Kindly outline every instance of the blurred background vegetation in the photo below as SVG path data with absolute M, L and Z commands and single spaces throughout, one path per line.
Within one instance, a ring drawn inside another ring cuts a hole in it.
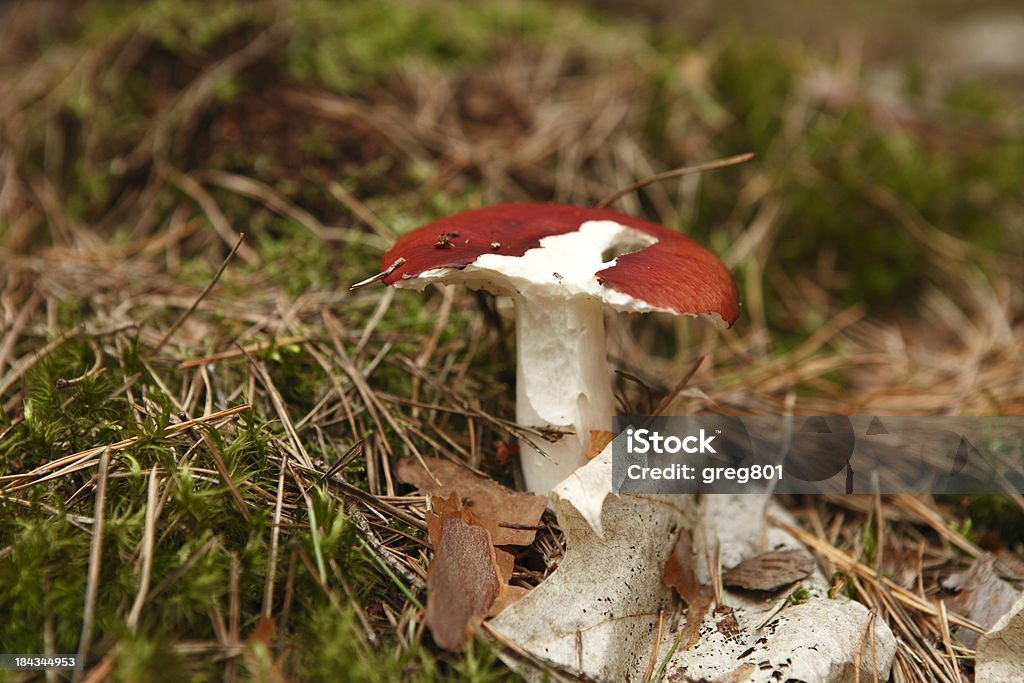
M 334 181 L 397 227 L 485 201 L 532 198 L 587 202 L 622 179 L 742 151 L 758 152 L 756 165 L 706 182 L 683 181 L 622 202 L 624 208 L 645 211 L 702 238 L 731 244 L 766 209 L 775 232 L 766 283 L 810 271 L 829 296 L 881 310 L 902 305 L 929 281 L 931 264 L 907 223 L 929 226 L 987 252 L 1021 255 L 1019 195 L 1024 167 L 1020 113 L 1022 20 L 1001 3 L 914 2 L 822 3 L 685 3 L 489 3 L 300 0 L 296 2 L 8 3 L 3 57 L 11 96 L 22 103 L 21 121 L 4 129 L 28 168 L 51 181 L 70 222 L 104 223 L 101 234 L 116 240 L 127 228 L 110 210 L 169 163 L 182 172 L 208 168 L 250 176 L 311 211 L 325 225 L 344 225 L 353 219 L 328 190 Z M 288 216 L 259 216 L 250 232 L 256 240 L 280 241 L 296 228 Z M 338 261 L 329 254 L 305 275 L 327 286 Z M 251 207 L 234 199 L 223 211 L 230 224 L 252 221 Z M 782 328 L 793 322 L 779 310 L 766 311 Z M 371 120 L 377 107 L 389 111 L 387 121 Z M 46 244 L 34 230 L 27 249 Z M 587 107 L 558 121 L 561 109 Z M 408 147 L 392 127 L 407 127 Z M 967 244 L 953 259 L 972 260 Z
M 0 2 L 0 271 L 5 339 L 0 346 L 0 476 L 21 473 L 76 451 L 136 437 L 117 461 L 111 492 L 93 660 L 118 681 L 217 679 L 242 672 L 272 680 L 282 669 L 302 680 L 433 678 L 484 680 L 510 675 L 483 639 L 462 656 L 437 658 L 410 603 L 368 548 L 336 497 L 318 484 L 305 504 L 294 481 L 287 516 L 291 551 L 271 556 L 269 532 L 285 431 L 261 383 L 274 386 L 300 426 L 303 447 L 330 464 L 362 435 L 318 416 L 335 408 L 330 357 L 309 355 L 298 341 L 253 351 L 268 380 L 239 357 L 207 371 L 179 369 L 178 361 L 260 340 L 340 333 L 381 392 L 455 400 L 392 358 L 418 355 L 432 333 L 442 380 L 475 405 L 507 417 L 514 361 L 452 328 L 488 333 L 473 297 L 347 295 L 347 285 L 377 272 L 380 256 L 396 234 L 451 211 L 498 201 L 551 200 L 592 205 L 621 186 L 662 171 L 744 152 L 758 155 L 744 166 L 652 185 L 615 205 L 698 237 L 729 263 L 742 290 L 744 319 L 725 337 L 688 322 L 626 319 L 609 333 L 616 365 L 663 394 L 698 355 L 714 355 L 695 378 L 718 405 L 735 411 L 782 412 L 798 397 L 804 411 L 1020 413 L 1024 408 L 1020 359 L 1024 306 L 1024 22 L 1013 2 L 891 0 L 849 3 L 486 0 L 107 1 Z M 73 472 L 0 498 L 0 615 L 0 652 L 74 651 L 79 641 L 89 540 L 91 474 Z M 168 476 L 153 582 L 170 579 L 133 630 L 123 620 L 137 590 L 136 564 L 147 504 L 147 472 L 156 465 Z M 167 431 L 185 409 L 192 418 L 246 399 L 255 405 L 236 426 L 210 428 L 198 454 L 220 453 L 248 508 L 241 513 L 210 465 L 182 466 L 180 434 Z M 975 520 L 974 537 L 1019 554 L 1020 506 L 997 498 L 954 504 L 950 515 Z M 247 236 L 214 292 L 165 348 L 158 341 L 216 271 L 241 231 Z M 289 600 L 273 640 L 255 633 L 270 564 L 277 562 L 278 601 Z M 393 493 L 383 460 L 352 463 L 346 476 L 374 494 Z M 476 457 L 501 439 L 457 421 L 444 427 Z M 211 601 L 240 603 L 229 648 Z M 103 341 L 65 334 L 79 325 L 117 331 Z M 641 401 L 642 388 L 620 377 L 623 402 Z M 515 468 L 507 463 L 481 465 L 509 483 Z M 405 405 L 402 425 L 428 418 Z M 301 558 L 337 563 L 307 572 Z M 323 308 L 338 315 L 338 331 L 323 322 Z M 416 436 L 424 452 L 442 448 Z M 87 377 L 66 389 L 59 379 Z

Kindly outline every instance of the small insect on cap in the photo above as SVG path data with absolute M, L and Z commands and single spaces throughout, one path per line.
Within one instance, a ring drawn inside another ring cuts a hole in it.
M 692 239 L 651 222 L 610 210 L 552 203 L 506 203 L 457 213 L 437 220 L 402 236 L 382 259 L 383 281 L 390 285 L 421 289 L 431 282 L 462 284 L 496 293 L 597 298 L 617 310 L 645 312 L 654 311 L 707 316 L 723 327 L 731 326 L 740 313 L 737 289 L 726 267 L 714 254 Z

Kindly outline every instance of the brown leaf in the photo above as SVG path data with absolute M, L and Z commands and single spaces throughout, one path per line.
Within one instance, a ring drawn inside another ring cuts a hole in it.
M 246 639 L 246 646 L 243 654 L 243 658 L 249 671 L 258 673 L 261 680 L 266 680 L 272 683 L 287 683 L 288 678 L 284 675 L 281 662 L 273 657 L 272 647 L 276 626 L 274 617 L 261 617 Z
M 778 590 L 806 577 L 813 571 L 814 561 L 808 554 L 800 550 L 786 550 L 766 552 L 743 561 L 723 574 L 722 581 L 725 586 L 742 588 L 747 590 L 766 591 Z
M 505 465 L 512 461 L 514 457 L 518 457 L 519 449 L 518 443 L 514 441 L 503 441 L 496 444 L 495 454 L 495 458 L 499 464 Z
M 457 489 L 465 501 L 465 505 L 491 534 L 495 545 L 530 545 L 535 538 L 536 528 L 511 528 L 502 525 L 514 525 L 522 527 L 537 527 L 547 504 L 547 499 L 541 496 L 513 491 L 488 478 L 476 474 L 466 467 L 450 461 L 437 458 L 426 458 L 427 465 L 441 484 L 434 482 L 420 463 L 411 457 L 397 461 L 396 474 L 401 481 L 412 484 L 424 495 L 437 496 L 448 496 Z
M 601 453 L 608 444 L 612 442 L 614 438 L 614 434 L 610 431 L 596 430 L 590 430 L 590 438 L 585 455 L 588 462 Z
M 697 643 L 700 638 L 702 625 L 713 603 L 708 586 L 702 585 L 697 581 L 693 569 L 692 535 L 688 529 L 681 529 L 676 542 L 663 570 L 662 583 L 675 588 L 677 592 L 687 603 L 687 607 L 684 624 L 680 638 L 681 647 L 684 652 Z M 732 609 L 727 606 L 721 605 L 715 608 L 716 629 L 729 639 L 739 633 L 739 626 Z
M 514 569 L 515 556 L 511 553 L 496 547 L 496 566 L 500 580 L 503 584 L 507 584 L 511 579 Z
M 705 594 L 700 594 L 693 599 L 687 607 L 685 621 L 680 640 L 680 651 L 684 652 L 694 646 L 700 638 L 703 622 L 712 604 L 712 598 Z
M 520 586 L 504 585 L 501 592 L 492 605 L 487 617 L 492 617 L 497 616 L 503 610 L 516 602 L 528 593 L 528 589 Z
M 977 558 L 968 571 L 954 574 L 942 582 L 943 587 L 960 593 L 948 604 L 952 610 L 988 629 L 994 626 L 997 621 L 1013 607 L 1020 594 L 1011 584 L 1000 577 L 995 571 L 996 558 L 990 554 Z M 975 632 L 957 627 L 957 637 L 969 647 L 974 647 L 979 637 Z
M 247 637 L 248 643 L 259 643 L 264 645 L 269 648 L 272 643 L 276 626 L 275 621 L 273 617 L 261 617 Z
M 663 569 L 662 576 L 662 584 L 674 588 L 680 597 L 690 606 L 701 591 L 701 586 L 695 575 L 694 570 L 692 543 L 692 535 L 688 529 L 680 529 L 676 541 Z
M 714 610 L 714 616 L 716 623 L 716 628 L 725 638 L 730 639 L 734 638 L 740 634 L 741 630 L 733 608 L 726 605 L 717 605 Z
M 430 499 L 431 511 L 427 512 L 425 516 L 428 536 L 432 547 L 436 549 L 441 538 L 442 520 L 445 516 L 461 514 L 464 509 L 458 494 L 453 491 L 448 497 L 432 496 Z M 467 520 L 469 515 L 467 510 Z
M 435 551 L 428 570 L 427 589 L 426 622 L 438 646 L 450 651 L 460 651 L 481 619 L 489 614 L 504 585 L 491 535 L 469 510 L 461 508 L 457 492 L 445 499 L 431 498 L 436 511 L 427 513 L 428 533 Z M 502 566 L 509 574 L 508 561 L 503 559 Z
M 494 617 L 505 608 L 518 600 L 527 593 L 528 589 L 518 586 L 509 585 L 514 570 L 515 556 L 511 553 L 496 547 L 496 564 L 500 580 L 502 584 L 500 593 L 493 604 L 489 612 L 488 617 Z

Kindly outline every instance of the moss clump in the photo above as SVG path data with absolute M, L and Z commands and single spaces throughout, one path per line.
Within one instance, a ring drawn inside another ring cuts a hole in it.
M 420 59 L 442 65 L 479 63 L 488 57 L 494 57 L 506 38 L 521 40 L 526 36 L 541 34 L 550 28 L 553 16 L 550 9 L 534 2 L 453 2 L 449 3 L 360 0 L 342 3 L 325 0 L 298 0 L 289 9 L 295 29 L 286 58 L 287 69 L 299 80 L 315 82 L 343 93 L 354 92 L 372 82 L 393 76 L 408 59 Z
M 821 281 L 821 268 L 810 275 L 809 264 L 833 263 L 832 279 L 821 283 L 845 304 L 864 304 L 877 313 L 912 300 L 926 282 L 940 282 L 939 262 L 979 263 L 979 254 L 1022 250 L 1016 204 L 1007 183 L 1018 188 L 1024 181 L 1024 137 L 1003 123 L 1013 105 L 997 90 L 978 85 L 953 89 L 947 97 L 951 110 L 970 110 L 972 119 L 933 121 L 914 110 L 913 79 L 907 78 L 907 123 L 893 125 L 899 109 L 887 110 L 867 86 L 858 86 L 839 104 L 809 94 L 807 80 L 816 68 L 813 57 L 775 41 L 725 41 L 710 73 L 718 104 L 730 117 L 719 132 L 728 153 L 748 149 L 759 153 L 758 169 L 780 207 L 779 226 L 767 270 L 767 281 L 801 272 Z M 737 187 L 729 184 L 710 188 L 702 200 L 698 229 L 709 232 L 731 215 Z M 935 252 L 934 230 L 972 245 L 955 254 Z M 776 307 L 769 305 L 769 314 L 780 324 Z
M 982 536 L 987 532 L 1014 551 L 1019 551 L 1024 535 L 1024 512 L 1009 496 L 992 494 L 970 496 L 962 501 L 962 508 L 970 521 L 974 536 Z

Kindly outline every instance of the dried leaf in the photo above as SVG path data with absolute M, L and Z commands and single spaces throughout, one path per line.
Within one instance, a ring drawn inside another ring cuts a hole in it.
M 819 681 L 823 683 L 838 683 L 852 680 L 850 674 L 858 660 L 862 681 L 889 681 L 890 667 L 895 651 L 895 640 L 888 626 L 876 619 L 873 627 L 874 645 L 862 642 L 870 616 L 868 611 L 861 603 L 829 599 L 825 594 L 828 589 L 817 587 L 807 603 L 787 607 L 760 628 L 772 610 L 771 603 L 733 596 L 731 610 L 720 607 L 708 613 L 699 631 L 700 637 L 687 648 L 682 643 L 667 665 L 664 680 L 741 681 L 745 683 L 774 683 L 778 681 Z
M 662 572 L 662 584 L 674 588 L 687 605 L 691 605 L 700 592 L 702 587 L 695 574 L 692 537 L 691 532 L 685 528 L 679 530 L 675 543 Z
M 957 613 L 968 618 L 986 628 L 990 628 L 1013 607 L 1019 596 L 1019 592 L 1010 584 L 995 573 L 995 556 L 988 555 L 976 559 L 968 571 L 949 576 L 942 584 L 947 589 L 959 591 L 958 595 L 949 603 L 949 607 Z M 978 642 L 978 634 L 967 629 L 956 628 L 956 636 L 967 646 L 972 647 Z
M 492 617 L 497 615 L 506 607 L 516 602 L 529 591 L 525 587 L 509 585 L 514 569 L 515 555 L 500 548 L 495 548 L 496 562 L 500 580 L 502 584 L 501 592 L 490 609 L 488 616 Z
M 504 609 L 514 604 L 524 597 L 530 591 L 522 586 L 504 585 L 500 594 L 495 600 L 488 614 L 489 617 L 494 617 L 501 613 Z
M 783 588 L 810 575 L 814 568 L 814 561 L 806 552 L 794 549 L 767 552 L 745 560 L 724 573 L 722 578 L 724 586 L 735 587 L 757 591 L 775 591 Z
M 435 511 L 427 514 L 428 534 L 434 548 L 434 555 L 430 563 L 427 580 L 426 622 L 438 646 L 450 651 L 460 651 L 479 621 L 490 613 L 492 606 L 502 591 L 501 572 L 491 536 L 470 511 L 460 507 L 458 493 L 453 493 L 446 499 L 432 498 Z M 507 560 L 501 560 L 506 567 Z
M 548 500 L 541 496 L 513 491 L 456 463 L 438 458 L 426 458 L 427 465 L 441 484 L 434 482 L 420 463 L 411 457 L 399 461 L 396 467 L 396 474 L 401 481 L 412 484 L 424 495 L 437 496 L 449 496 L 456 490 L 464 498 L 465 505 L 491 534 L 495 545 L 531 545 L 536 534 L 536 528 L 510 528 L 505 524 L 521 527 L 538 527 Z
M 1006 681 L 1024 681 L 1024 597 L 1021 597 L 1015 604 L 978 642 L 976 657 L 975 678 L 976 683 L 1000 683 Z
M 442 521 L 446 516 L 461 514 L 464 508 L 458 495 L 453 492 L 446 497 L 432 496 L 430 502 L 431 511 L 427 512 L 425 516 L 428 538 L 432 546 L 436 549 L 441 537 Z
M 714 611 L 714 617 L 716 624 L 716 629 L 727 639 L 735 639 L 742 633 L 734 609 L 726 605 L 718 605 Z
M 499 548 L 496 548 L 495 552 L 496 558 L 496 566 L 500 580 L 503 584 L 507 584 L 510 580 L 514 570 L 515 555 Z
M 682 651 L 688 650 L 696 644 L 700 638 L 701 628 L 712 604 L 712 597 L 702 594 L 695 597 L 686 610 L 686 616 L 680 639 L 680 647 Z
M 506 465 L 519 455 L 519 447 L 518 442 L 512 441 L 501 441 L 496 444 L 495 451 L 495 458 L 499 464 Z
M 863 680 L 888 680 L 896 640 L 884 622 L 875 621 L 873 645 L 858 650 L 870 614 L 860 603 L 828 599 L 825 579 L 812 574 L 809 602 L 778 611 L 774 602 L 752 594 L 730 595 L 728 609 L 712 613 L 710 599 L 699 594 L 687 611 L 685 625 L 671 613 L 676 602 L 662 582 L 662 573 L 681 528 L 692 530 L 695 541 L 711 534 L 712 523 L 702 515 L 702 500 L 695 496 L 609 495 L 612 480 L 609 448 L 553 489 L 552 498 L 568 547 L 558 567 L 545 581 L 490 623 L 494 630 L 544 664 L 585 680 L 604 681 L 643 680 L 654 652 L 668 653 L 679 637 L 679 646 L 666 665 L 663 680 L 731 680 L 737 671 L 743 681 L 758 683 L 791 679 L 836 682 L 848 675 L 859 655 Z M 714 537 L 716 546 L 721 542 L 721 556 L 742 560 L 761 538 L 772 547 L 795 547 L 796 539 L 779 528 L 763 527 L 758 515 L 745 515 L 738 519 L 734 508 L 728 522 L 747 529 L 746 533 Z M 514 667 L 521 667 L 523 660 L 509 656 L 505 660 Z M 659 629 L 659 614 L 663 612 L 668 628 Z M 707 567 L 697 565 L 696 577 L 705 576 Z
M 684 520 L 692 524 L 696 518 L 695 501 L 689 496 L 666 496 L 658 504 L 637 496 L 601 496 L 604 504 L 604 540 L 598 537 L 592 523 L 561 495 L 558 485 L 553 496 L 568 548 L 557 569 L 542 583 L 490 623 L 492 627 L 532 655 L 582 678 L 605 681 L 640 680 L 649 663 L 660 609 L 670 609 L 675 602 L 668 590 L 661 586 L 660 573 L 675 538 L 675 531 Z M 579 493 L 592 490 L 588 476 L 584 472 L 575 490 Z M 665 653 L 672 643 L 666 634 L 660 646 Z M 610 486 L 610 477 L 603 482 L 606 489 Z
M 265 680 L 271 683 L 287 683 L 288 679 L 284 674 L 280 661 L 273 657 L 272 647 L 276 626 L 274 617 L 261 617 L 246 639 L 246 646 L 242 656 L 247 669 L 258 676 L 261 680 Z
M 604 502 L 611 493 L 611 485 L 613 478 L 612 453 L 613 447 L 609 444 L 599 455 L 564 479 L 552 492 L 553 503 L 558 511 L 558 498 L 573 511 L 569 514 L 579 514 L 599 539 L 605 536 L 602 522 Z M 559 520 L 564 532 L 565 526 L 559 512 Z
M 590 438 L 585 455 L 587 460 L 590 461 L 602 452 L 607 445 L 612 442 L 614 438 L 614 434 L 610 431 L 596 430 L 590 430 Z

